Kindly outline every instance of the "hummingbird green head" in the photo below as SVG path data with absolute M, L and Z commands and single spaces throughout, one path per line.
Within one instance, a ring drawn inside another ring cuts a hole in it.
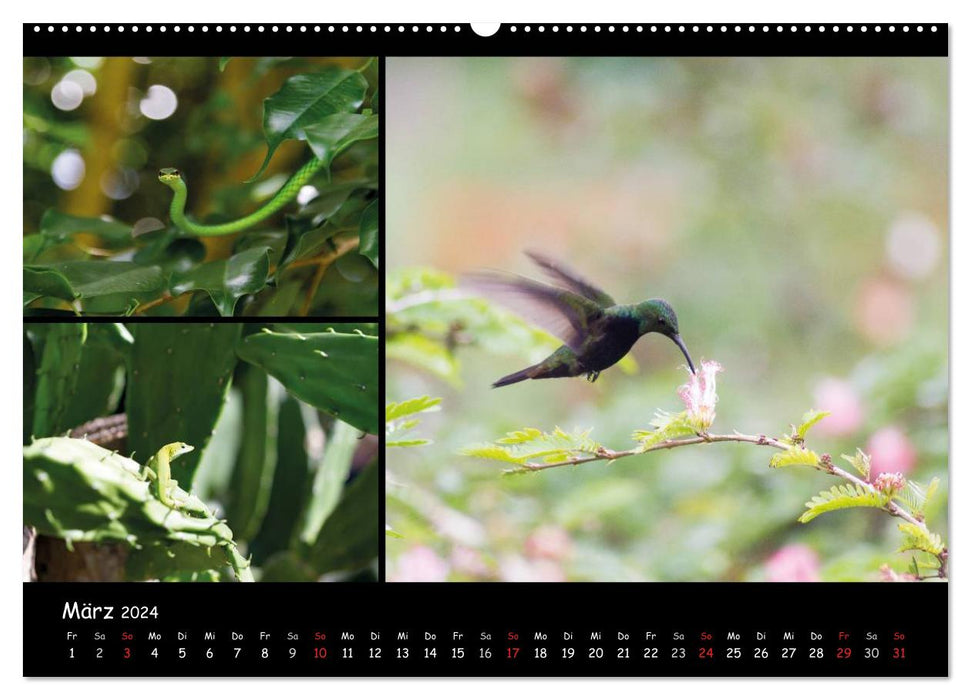
M 642 335 L 653 332 L 659 333 L 668 337 L 677 345 L 684 355 L 692 374 L 696 372 L 685 344 L 680 335 L 677 316 L 675 312 L 668 302 L 658 298 L 645 301 L 635 305 L 635 312 L 639 320 L 639 330 Z

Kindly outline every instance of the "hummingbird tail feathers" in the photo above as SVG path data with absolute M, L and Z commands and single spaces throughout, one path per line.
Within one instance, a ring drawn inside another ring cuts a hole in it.
M 533 365 L 517 372 L 504 376 L 492 384 L 492 388 L 497 388 L 520 382 L 525 380 L 534 378 L 539 365 Z

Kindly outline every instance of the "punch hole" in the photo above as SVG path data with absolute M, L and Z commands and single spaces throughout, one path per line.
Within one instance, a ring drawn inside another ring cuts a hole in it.
M 499 31 L 501 24 L 499 23 L 483 23 L 479 22 L 477 23 L 472 23 L 471 26 L 473 32 L 482 37 L 491 37 Z

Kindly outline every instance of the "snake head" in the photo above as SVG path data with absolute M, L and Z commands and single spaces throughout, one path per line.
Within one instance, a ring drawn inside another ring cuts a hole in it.
M 182 179 L 181 172 L 175 168 L 161 168 L 158 172 L 158 180 L 164 184 L 173 183 Z

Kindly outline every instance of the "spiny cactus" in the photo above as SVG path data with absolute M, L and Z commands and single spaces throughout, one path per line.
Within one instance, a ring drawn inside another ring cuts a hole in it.
M 365 432 L 377 434 L 379 422 L 378 361 L 378 337 L 359 332 L 279 333 L 265 330 L 261 333 L 245 336 L 238 344 L 237 351 L 242 359 L 260 367 L 279 380 L 292 395 L 341 420 Z
M 126 405 L 129 428 L 129 449 L 138 459 L 147 460 L 160 446 L 177 441 L 183 441 L 196 447 L 196 451 L 183 457 L 176 470 L 176 478 L 185 483 L 191 483 L 200 456 L 210 437 L 226 397 L 233 369 L 238 361 L 233 350 L 241 329 L 240 324 L 199 323 L 195 324 L 132 324 L 134 342 L 128 374 Z

